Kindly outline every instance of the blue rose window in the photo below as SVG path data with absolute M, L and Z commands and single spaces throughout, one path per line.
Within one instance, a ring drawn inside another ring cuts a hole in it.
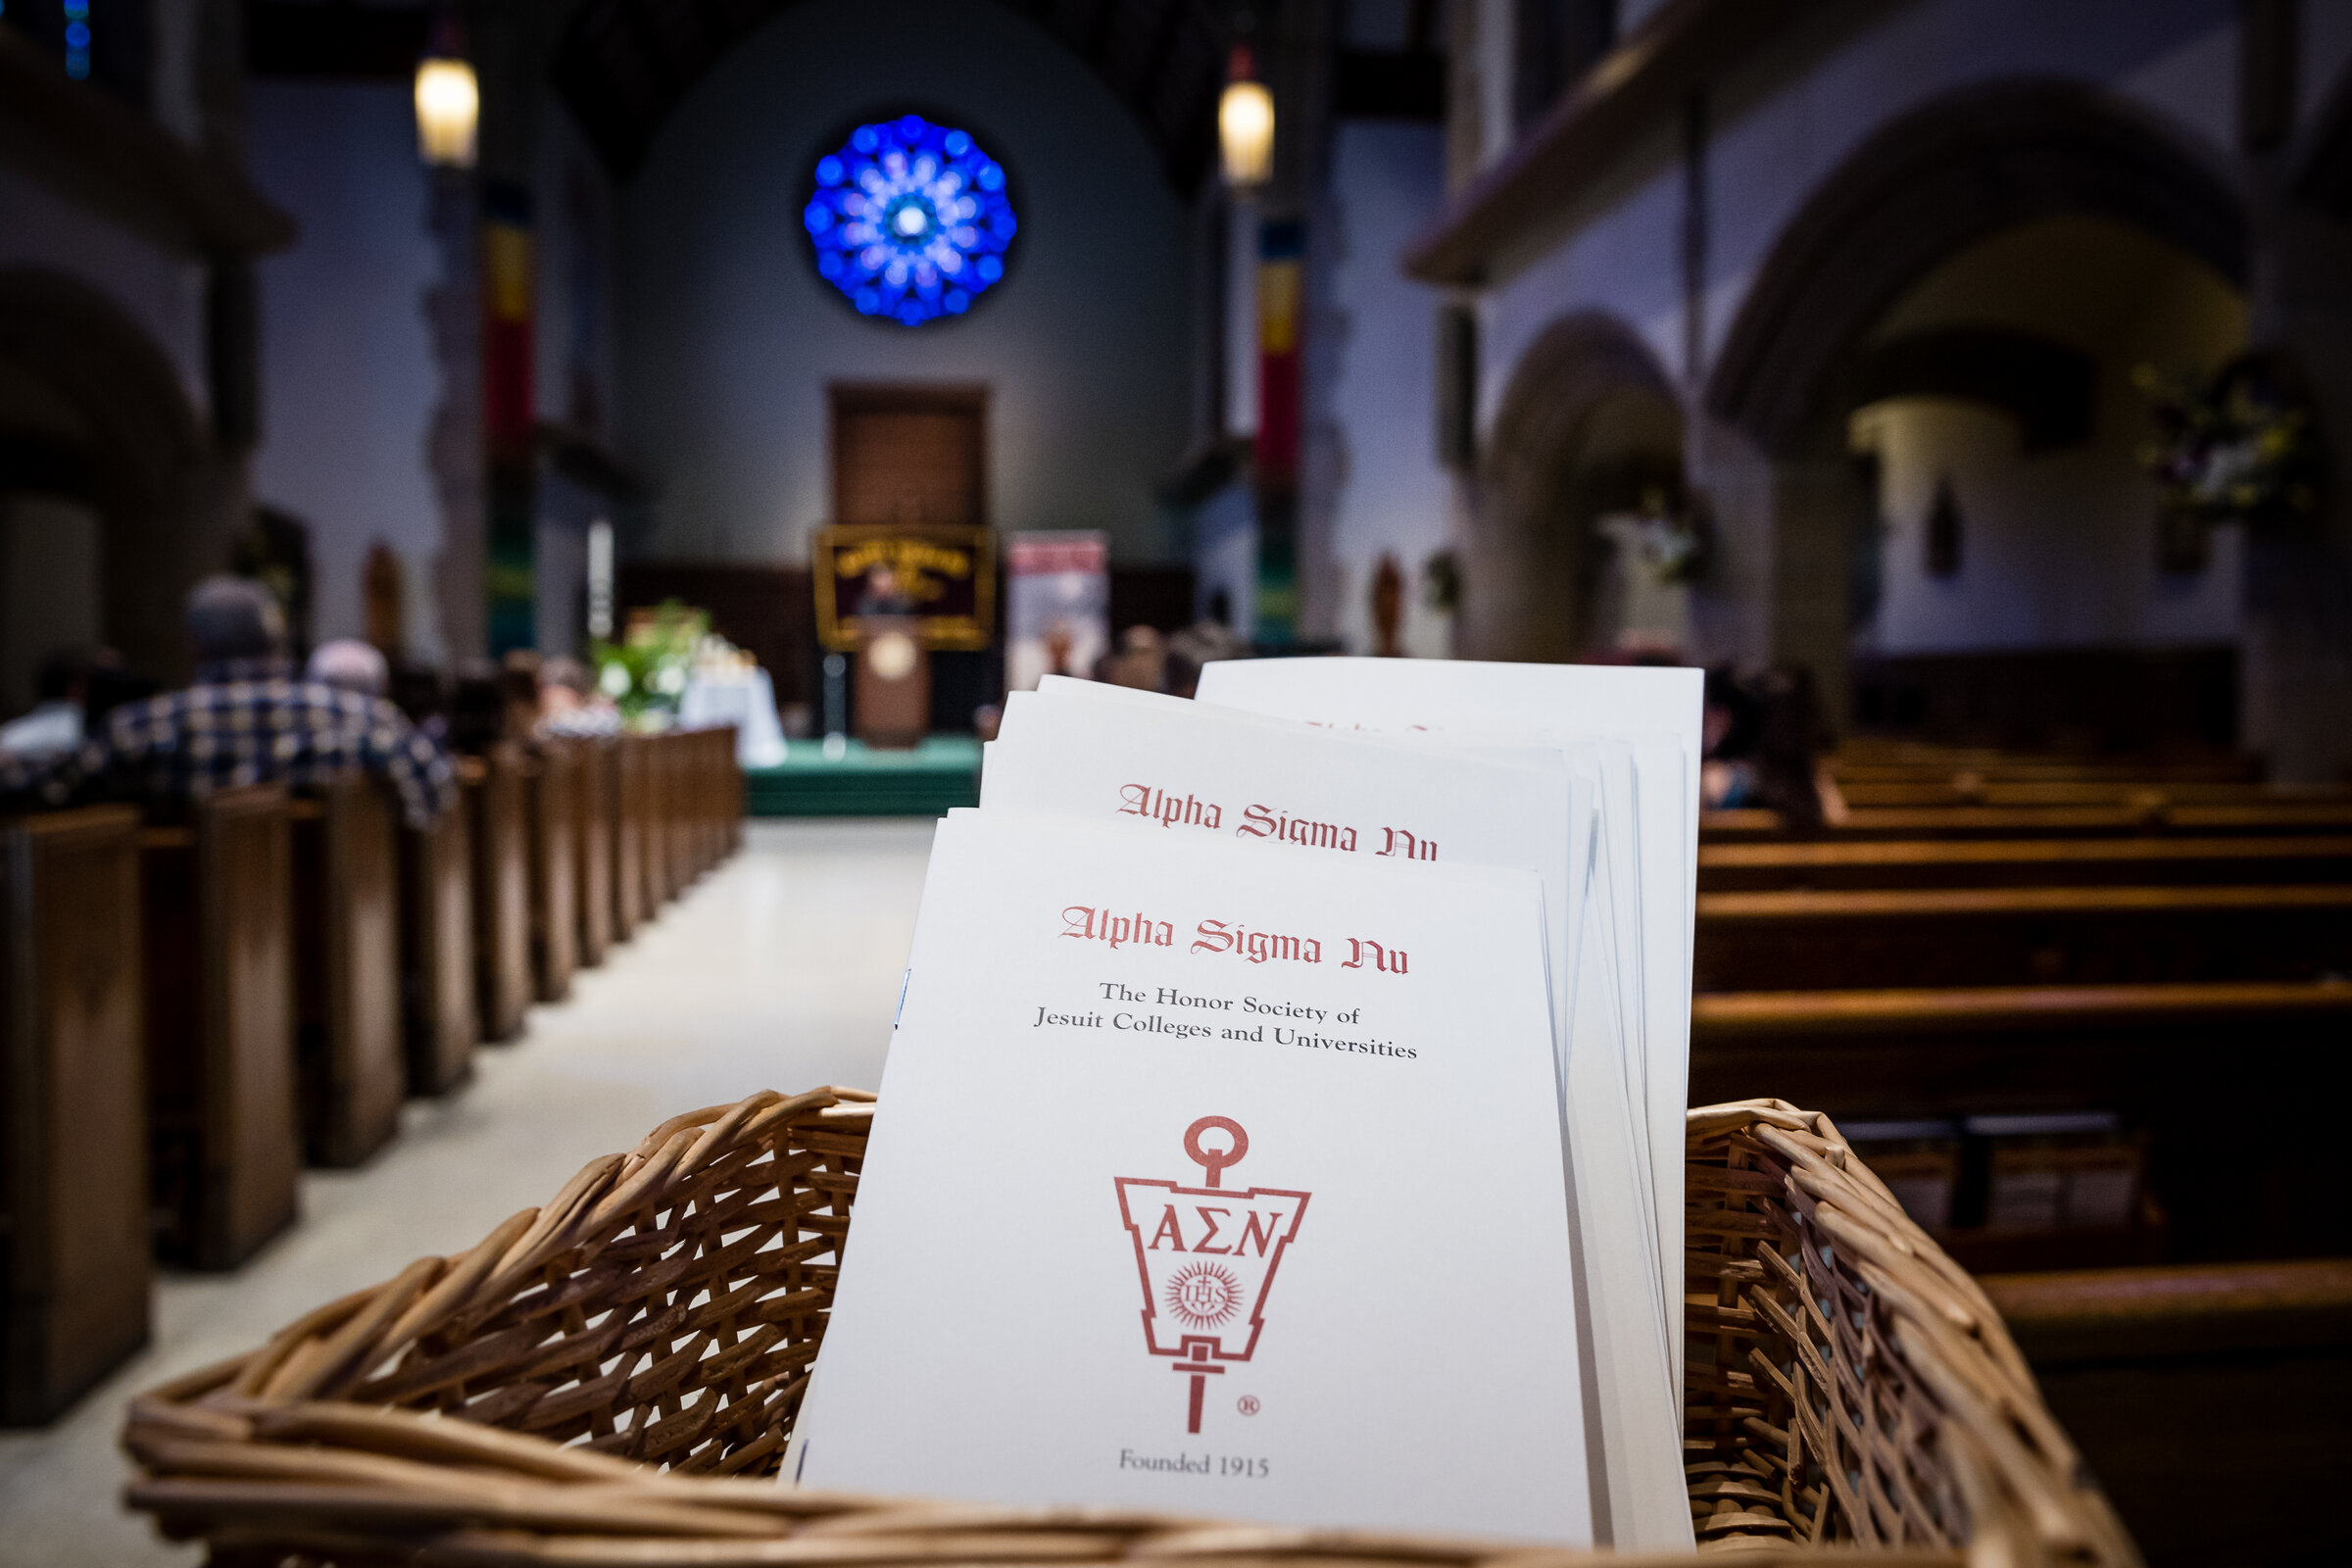
M 1004 275 L 1004 256 L 1018 225 L 1005 192 L 1005 172 L 962 130 L 940 126 L 915 114 L 858 127 L 840 150 L 817 161 L 814 191 L 803 215 L 820 273 L 865 315 L 892 318 L 909 327 L 962 312 Z

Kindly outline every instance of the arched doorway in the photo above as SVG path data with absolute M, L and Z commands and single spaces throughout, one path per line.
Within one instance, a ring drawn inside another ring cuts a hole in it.
M 1627 326 L 1605 316 L 1587 313 L 1566 318 L 1544 330 L 1522 359 L 1498 409 L 1488 448 L 1464 561 L 1458 648 L 1470 658 L 1554 662 L 1682 642 L 1680 594 L 1662 591 L 1625 521 L 1660 506 L 1679 511 L 1685 492 L 1682 410 L 1652 354 Z
M 1951 256 L 1898 297 L 1868 331 L 1847 437 L 1870 482 L 1854 560 L 1857 719 L 1873 727 L 2035 748 L 2089 745 L 2117 749 L 2232 745 L 2243 600 L 2239 534 L 2166 509 L 2140 459 L 2155 426 L 2138 375 L 2210 376 L 2246 345 L 2244 297 L 2205 263 L 2140 229 L 2105 219 L 2065 217 L 2009 227 Z
M 2136 107 L 2084 83 L 2035 80 L 1991 83 L 1945 95 L 1886 125 L 1825 181 L 1782 233 L 1746 296 L 1708 379 L 1706 405 L 1771 470 L 1769 483 L 1723 488 L 1768 499 L 1737 523 L 1768 538 L 1770 654 L 1813 666 L 1827 695 L 1846 697 L 1854 649 L 2131 650 L 2235 637 L 2234 606 L 2217 621 L 2228 564 L 2200 590 L 2160 583 L 2157 497 L 2137 473 L 2133 452 L 2148 425 L 2132 368 L 2206 369 L 2244 342 L 2245 217 L 2229 177 Z M 2050 695 L 2015 678 L 2016 662 L 1989 675 L 1991 703 Z M 2067 730 L 2064 701 L 2028 723 Z M 2084 737 L 2010 730 L 2012 744 Z M 1971 722 L 2001 729 L 2003 714 L 1977 712 Z M 2122 580 L 2128 604 L 2100 602 Z
M 72 640 L 84 631 L 120 649 L 134 668 L 166 676 L 180 674 L 186 662 L 179 602 L 213 541 L 196 537 L 209 442 L 170 362 L 137 325 L 103 296 L 78 282 L 41 269 L 0 269 L 0 517 L 6 518 L 12 580 L 0 585 L 10 602 L 44 606 L 40 635 Z M 28 646 L 10 657 L 36 659 L 48 649 Z

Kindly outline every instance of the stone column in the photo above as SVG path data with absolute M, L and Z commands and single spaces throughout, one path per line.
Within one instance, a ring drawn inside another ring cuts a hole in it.
M 2331 469 L 2317 516 L 2248 528 L 2241 663 L 2240 743 L 2265 758 L 2273 780 L 2317 783 L 2352 777 L 2352 226 L 2344 222 L 2342 197 L 2293 188 L 2303 10 L 2299 0 L 2244 0 L 2239 13 L 2237 127 L 2249 220 L 2249 338 L 2253 349 L 2277 351 L 2306 377 L 2315 404 L 2322 450 Z
M 441 261 L 441 273 L 420 303 L 430 327 L 441 391 L 428 427 L 424 457 L 441 514 L 441 548 L 433 565 L 433 585 L 444 648 L 449 661 L 484 655 L 488 646 L 485 566 L 487 471 L 484 454 L 481 376 L 483 320 L 478 204 L 475 181 L 467 171 L 434 170 L 428 221 Z
M 1801 665 L 1812 671 L 1827 719 L 1841 730 L 1849 721 L 1851 705 L 1850 547 L 1858 497 L 1854 471 L 1843 452 L 1825 438 L 1816 449 L 1793 454 L 1766 452 L 1744 433 L 1698 416 L 1691 426 L 1692 482 L 1709 509 L 1713 550 L 1707 574 L 1692 592 L 1692 656 L 1703 662 L 1732 662 L 1748 667 L 1774 662 Z
M 2315 518 L 2249 529 L 2246 553 L 2246 600 L 2241 661 L 2241 742 L 2268 761 L 2271 778 L 2287 782 L 2340 781 L 2352 774 L 2352 227 L 2300 203 L 2278 211 L 2256 262 L 2252 321 L 2254 344 L 2281 347 L 2311 384 L 2323 450 L 2332 470 Z

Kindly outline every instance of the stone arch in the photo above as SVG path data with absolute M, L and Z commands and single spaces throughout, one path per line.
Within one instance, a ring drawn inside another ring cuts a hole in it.
M 211 444 L 171 362 L 140 326 L 104 295 L 70 277 L 38 268 L 0 268 L 0 367 L 36 384 L 73 416 L 72 455 L 100 521 L 103 635 L 137 668 L 172 675 L 185 667 L 180 598 L 200 565 L 196 522 Z
M 557 43 L 552 68 L 553 84 L 614 177 L 626 180 L 640 167 L 657 132 L 698 82 L 764 23 L 799 0 L 739 0 L 715 7 L 701 0 L 579 0 Z M 1043 7 L 1024 0 L 1000 0 L 1005 9 L 1039 26 L 1078 57 L 1126 106 L 1156 148 L 1168 182 L 1187 197 L 1198 190 L 1215 155 L 1215 116 L 1226 68 L 1231 26 L 1211 0 L 1101 0 L 1087 7 Z
M 1625 323 L 1600 312 L 1579 312 L 1556 320 L 1536 339 L 1514 368 L 1486 443 L 1464 564 L 1463 604 L 1456 637 L 1466 658 L 1565 661 L 1589 651 L 1597 575 L 1605 546 L 1592 524 L 1604 511 L 1633 505 L 1647 484 L 1682 489 L 1682 411 L 1672 386 L 1647 345 Z
M 2247 223 L 2242 204 L 2228 175 L 2144 111 L 2100 88 L 2070 80 L 1997 81 L 1945 94 L 1888 123 L 1832 173 L 1782 232 L 1751 287 L 1716 360 L 1704 396 L 1709 413 L 1743 431 L 1767 453 L 1786 456 L 1820 442 L 1823 420 L 1838 415 L 1842 381 L 1854 373 L 1858 340 L 1903 290 L 1937 263 L 2000 229 L 2058 216 L 2099 216 L 2138 227 L 2184 250 L 2241 286 L 2247 274 Z

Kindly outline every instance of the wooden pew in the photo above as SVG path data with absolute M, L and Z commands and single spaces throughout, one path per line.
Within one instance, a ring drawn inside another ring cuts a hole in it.
M 2217 804 L 2147 802 L 2138 806 L 1944 807 L 1856 808 L 1844 822 L 1823 828 L 1814 838 L 1836 840 L 2001 838 L 2181 833 L 2198 834 L 2336 834 L 2352 832 L 2352 803 L 2320 800 L 2236 802 Z M 1751 808 L 1701 812 L 1701 843 L 1746 843 L 1784 840 L 1792 836 L 1776 811 Z
M 1984 1277 L 1981 1282 L 2034 1370 L 2042 1394 L 2154 1568 L 2171 1563 L 2317 1562 L 2340 1558 L 2345 1534 L 2339 1510 L 2323 1503 L 2339 1483 L 2347 1408 L 2352 1406 L 2352 1259 L 2340 1258 Z
M 139 819 L 132 808 L 99 807 L 0 822 L 0 1421 L 13 1426 L 46 1423 L 146 1343 L 150 1330 L 151 1255 L 145 1084 Z
M 690 757 L 690 779 L 689 798 L 692 804 L 688 826 L 692 864 L 697 878 L 716 865 L 721 858 L 719 841 L 722 830 L 718 802 L 726 751 L 734 744 L 734 729 L 727 727 L 695 732 Z
M 636 808 L 642 885 L 639 902 L 644 919 L 651 920 L 663 907 L 669 896 L 669 840 L 663 826 L 667 812 L 665 754 L 661 735 L 633 735 L 626 739 L 634 751 L 638 785 Z
M 479 1038 L 473 940 L 473 881 L 469 812 L 463 802 L 427 828 L 403 827 L 401 838 L 403 1004 L 409 1091 L 415 1095 L 438 1096 L 464 1082 L 470 1074 L 472 1053 Z
M 163 822 L 142 830 L 147 1066 L 153 1204 L 160 1212 L 159 1251 L 167 1259 L 212 1270 L 236 1266 L 295 1219 L 301 1149 L 293 1012 L 290 821 L 285 791 L 272 783 L 220 790 L 156 809 Z
M 711 815 L 708 798 L 710 783 L 710 741 L 715 730 L 695 730 L 681 733 L 676 753 L 679 801 L 676 815 L 680 891 L 693 884 L 710 867 L 708 829 Z
M 2352 1250 L 2352 1205 L 2342 1204 L 2331 1144 L 2278 1133 L 2306 1113 L 2314 1086 L 2331 1081 L 2352 1029 L 2352 982 L 1785 991 L 1699 995 L 1693 999 L 1690 1090 L 1694 1104 L 1772 1094 L 1844 1119 L 2105 1108 L 2152 1135 L 2151 1185 L 2170 1217 L 2172 1256 L 2187 1258 Z
M 730 856 L 743 848 L 748 810 L 748 782 L 731 743 L 725 761 L 722 808 L 724 819 L 724 853 Z
M 531 953 L 537 999 L 551 1004 L 568 996 L 578 954 L 577 853 L 580 764 L 569 742 L 543 741 L 523 763 L 529 862 Z
M 2352 835 L 2229 836 L 2223 837 L 2051 838 L 1966 840 L 1817 840 L 1797 842 L 1705 844 L 1698 851 L 1698 887 L 1702 893 L 1754 892 L 1803 888 L 1844 890 L 2162 884 L 2176 886 L 2352 882 Z
M 679 796 L 677 759 L 681 734 L 664 732 L 646 737 L 649 781 L 648 862 L 655 879 L 652 902 L 659 908 L 673 901 L 681 890 L 684 870 L 677 822 Z
M 659 757 L 660 787 L 653 799 L 661 814 L 661 899 L 673 904 L 695 876 L 687 862 L 687 832 L 683 831 L 689 806 L 687 799 L 687 750 L 692 747 L 684 733 L 673 732 L 654 737 L 654 757 Z
M 472 849 L 472 913 L 477 1004 L 482 1038 L 493 1043 L 512 1039 L 521 1031 L 531 992 L 529 865 L 519 752 L 503 742 L 482 757 L 460 759 L 459 773 Z
M 731 725 L 675 733 L 660 738 L 670 750 L 674 882 L 679 890 L 721 862 L 739 847 L 743 810 L 741 770 L 736 760 L 737 732 Z
M 2018 808 L 2208 806 L 2352 806 L 2352 793 L 2337 787 L 2288 789 L 2234 781 L 2193 780 L 2150 780 L 2141 778 L 1987 780 L 1973 774 L 1941 779 L 1840 782 L 1840 791 L 1851 808 L 2013 807 Z
M 612 874 L 613 827 L 612 742 L 600 739 L 572 742 L 576 765 L 577 809 L 574 819 L 575 906 L 577 911 L 577 959 L 582 966 L 600 966 L 614 939 Z
M 360 1164 L 395 1135 L 406 1085 L 400 956 L 401 908 L 395 813 L 388 792 L 367 775 L 354 773 L 320 786 L 315 796 L 292 804 L 297 1050 L 306 1155 L 313 1163 L 338 1168 Z
M 644 792 L 642 750 L 639 738 L 624 734 L 613 738 L 607 755 L 612 811 L 612 940 L 625 943 L 651 913 L 644 904 L 646 887 L 643 823 Z
M 1856 785 L 1946 783 L 1965 789 L 1970 782 L 1988 785 L 2051 783 L 2128 783 L 2136 785 L 2198 784 L 2260 784 L 2261 764 L 2249 757 L 2142 760 L 2088 760 L 2020 754 L 1957 754 L 1941 760 L 1903 760 L 1858 758 L 1839 753 L 1824 760 L 1842 788 Z
M 1698 898 L 1694 975 L 1699 991 L 1818 990 L 1879 985 L 1940 987 L 2229 980 L 2307 980 L 2342 970 L 2352 950 L 2352 885 L 2084 887 L 1711 893 Z
M 710 760 L 709 808 L 711 814 L 710 860 L 714 865 L 732 856 L 740 847 L 743 816 L 743 775 L 738 760 L 738 731 L 732 726 L 713 732 Z

